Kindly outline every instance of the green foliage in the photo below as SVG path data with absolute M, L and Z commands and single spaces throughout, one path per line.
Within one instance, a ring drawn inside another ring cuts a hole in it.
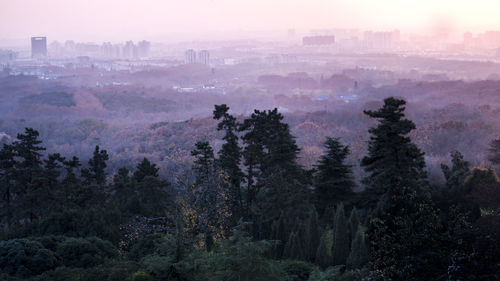
M 176 253 L 175 252 L 176 242 L 174 237 L 170 237 L 165 235 L 159 234 L 151 234 L 140 238 L 133 246 L 127 254 L 127 257 L 132 260 L 139 261 L 147 256 L 152 255 L 163 257 L 174 257 Z
M 417 189 L 401 187 L 391 191 L 387 199 L 380 208 L 377 215 L 370 221 L 369 234 L 371 245 L 371 269 L 381 274 L 385 280 L 432 280 L 446 273 L 447 253 L 446 237 L 442 234 L 443 229 L 439 221 L 438 215 L 427 194 Z
M 161 281 L 168 280 L 172 273 L 173 267 L 172 269 L 173 263 L 173 257 L 151 255 L 144 258 L 141 262 L 144 268 L 144 270 L 152 276 L 157 280 Z
M 346 158 L 350 152 L 349 146 L 346 146 L 341 143 L 338 138 L 332 138 L 328 137 L 325 143 L 326 152 L 320 158 L 316 167 L 317 173 L 314 180 L 315 184 L 316 207 L 321 215 L 330 207 L 334 206 L 340 202 L 344 202 L 352 198 L 354 194 L 352 190 L 355 186 L 351 168 L 353 166 L 344 163 Z
M 307 281 L 315 267 L 311 264 L 303 261 L 289 260 L 280 261 L 280 265 L 283 270 L 284 274 L 283 281 Z
M 344 271 L 345 266 L 341 265 L 340 265 L 333 267 L 329 267 L 327 268 L 323 271 L 319 269 L 315 269 L 312 273 L 309 279 L 309 281 L 332 281 L 343 280 L 339 278 L 341 276 L 343 271 Z
M 135 272 L 130 278 L 130 281 L 152 281 L 156 280 L 149 274 L 143 271 L 137 271 L 139 272 Z
M 1 271 L 7 274 L 22 278 L 40 274 L 57 266 L 57 260 L 53 252 L 45 248 L 38 242 L 25 239 L 12 239 L 14 240 L 0 241 L 0 267 Z
M 266 254 L 271 250 L 272 244 L 265 240 L 254 242 L 247 232 L 243 229 L 246 224 L 240 223 L 237 227 L 233 229 L 233 234 L 228 241 L 225 241 L 216 258 L 217 262 L 217 268 L 215 272 L 214 280 L 229 281 L 243 281 L 266 280 L 270 281 L 275 280 L 280 280 L 283 273 L 278 264 L 274 261 L 266 258 Z
M 61 258 L 63 265 L 70 267 L 81 267 L 85 268 L 95 266 L 103 263 L 107 260 L 115 257 L 119 254 L 116 249 L 109 241 L 105 241 L 95 237 L 91 237 L 89 238 L 69 238 L 60 243 L 57 247 L 56 254 Z

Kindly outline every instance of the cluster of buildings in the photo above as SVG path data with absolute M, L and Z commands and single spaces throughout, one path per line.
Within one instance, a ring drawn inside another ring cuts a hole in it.
M 210 54 L 208 50 L 201 50 L 197 53 L 196 51 L 192 49 L 188 49 L 185 53 L 184 60 L 185 64 L 193 64 L 197 63 L 199 64 L 210 65 Z
M 486 31 L 486 32 L 478 34 L 475 36 L 470 32 L 464 33 L 463 38 L 463 43 L 465 47 L 476 48 L 500 48 L 500 31 Z
M 145 58 L 150 56 L 151 43 L 145 40 L 141 41 L 136 44 L 132 41 L 128 41 L 124 44 L 113 44 L 109 42 L 102 43 L 101 45 L 93 43 L 76 43 L 73 41 L 69 40 L 62 44 L 56 41 L 47 46 L 47 37 L 31 37 L 31 57 L 37 59 L 50 57 L 55 58 L 62 58 L 86 56 L 103 59 L 138 59 Z

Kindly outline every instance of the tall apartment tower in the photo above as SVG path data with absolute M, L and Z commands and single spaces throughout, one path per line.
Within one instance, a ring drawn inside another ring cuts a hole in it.
M 202 64 L 209 65 L 210 63 L 210 56 L 209 51 L 205 50 L 201 50 L 198 55 L 198 60 L 197 62 Z
M 47 48 L 46 37 L 31 37 L 31 50 L 32 58 L 42 58 L 47 57 Z
M 196 52 L 192 49 L 190 49 L 185 52 L 185 64 L 192 64 L 196 63 Z

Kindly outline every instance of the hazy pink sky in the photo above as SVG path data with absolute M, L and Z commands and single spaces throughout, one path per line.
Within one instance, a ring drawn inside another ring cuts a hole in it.
M 49 41 L 71 39 L 79 41 L 120 41 L 128 39 L 171 40 L 178 38 L 206 39 L 212 36 L 228 36 L 239 31 L 282 31 L 284 36 L 287 29 L 296 28 L 299 32 L 314 28 L 355 28 L 379 30 L 390 30 L 398 28 L 404 31 L 422 31 L 437 26 L 453 29 L 457 31 L 468 30 L 475 32 L 495 29 L 500 30 L 500 0 L 139 0 L 0 0 L 0 40 L 11 39 L 21 39 L 37 35 L 49 36 Z

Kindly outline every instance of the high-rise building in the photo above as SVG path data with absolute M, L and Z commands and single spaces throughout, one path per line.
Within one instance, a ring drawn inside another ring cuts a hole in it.
M 134 52 L 135 46 L 133 42 L 134 41 L 127 41 L 124 47 L 123 48 L 122 54 L 124 58 L 129 59 L 135 58 L 134 57 Z
M 210 55 L 208 50 L 201 50 L 198 55 L 198 59 L 197 62 L 202 64 L 209 65 L 210 63 Z
M 46 37 L 31 37 L 31 48 L 32 58 L 43 58 L 47 56 L 47 48 Z
M 150 48 L 150 42 L 143 40 L 138 43 L 138 55 L 140 58 L 147 57 L 149 56 Z
M 196 63 L 196 52 L 192 49 L 190 49 L 185 52 L 185 64 L 192 64 Z

